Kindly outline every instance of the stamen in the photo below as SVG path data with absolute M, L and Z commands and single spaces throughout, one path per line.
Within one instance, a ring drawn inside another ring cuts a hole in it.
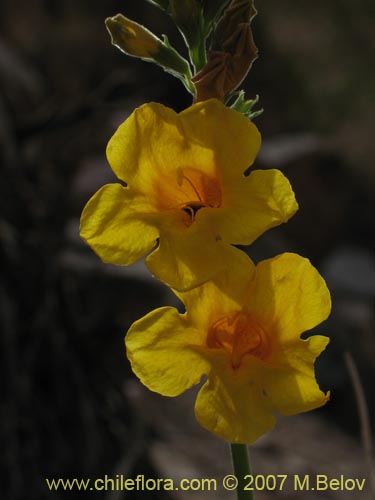
M 202 201 L 202 199 L 198 191 L 191 180 L 186 176 L 183 173 L 182 178 L 187 180 L 187 181 L 190 185 L 194 191 L 198 198 L 201 203 Z
M 198 199 L 201 203 L 202 201 L 201 195 L 200 195 L 198 190 L 197 189 L 188 177 L 184 174 L 183 173 L 182 178 L 187 180 L 190 185 L 193 189 L 194 193 L 198 196 Z
M 190 225 L 195 219 L 195 217 L 198 211 L 205 206 L 201 203 L 197 202 L 188 202 L 187 204 L 183 204 L 182 208 L 181 206 L 182 211 L 190 217 L 189 224 Z
M 190 205 L 184 205 L 182 208 L 183 212 L 184 212 L 192 219 L 190 220 L 194 220 L 195 214 L 195 213 Z
M 159 196 L 160 208 L 163 210 L 179 210 L 182 223 L 189 228 L 194 222 L 197 216 L 198 211 L 203 208 L 219 208 L 221 205 L 221 188 L 218 179 L 214 176 L 208 175 L 194 168 L 186 167 L 184 169 L 180 168 L 176 171 L 177 177 L 177 186 L 166 177 L 165 182 L 159 187 Z

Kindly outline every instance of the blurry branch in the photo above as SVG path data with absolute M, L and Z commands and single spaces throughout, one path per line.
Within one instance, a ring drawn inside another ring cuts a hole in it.
M 135 425 L 127 449 L 127 451 L 123 459 L 119 461 L 112 473 L 113 478 L 121 474 L 126 477 L 131 476 L 132 472 L 136 469 L 136 464 L 141 458 L 147 454 L 149 441 L 148 430 L 144 420 L 138 417 L 135 420 Z M 106 494 L 105 500 L 120 500 L 124 497 L 122 493 L 119 489 L 118 491 L 111 491 Z M 129 437 L 127 434 L 123 439 L 124 442 L 129 441 Z
M 40 95 L 43 87 L 41 77 L 35 69 L 23 60 L 21 56 L 10 46 L 0 39 L 0 81 L 3 86 L 5 82 L 11 85 L 13 90 L 15 87 L 30 95 Z
M 356 398 L 358 409 L 361 431 L 362 442 L 365 453 L 371 487 L 375 493 L 375 465 L 373 455 L 373 451 L 374 453 L 371 431 L 369 413 L 363 388 L 357 368 L 353 358 L 350 352 L 346 351 L 344 354 L 344 358 L 354 390 Z
M 20 498 L 22 486 L 17 475 L 17 471 L 21 470 L 20 457 L 20 444 L 14 432 L 9 432 L 10 426 L 5 417 L 7 414 L 10 423 L 16 421 L 18 412 L 17 401 L 14 397 L 19 387 L 18 381 L 20 364 L 18 349 L 14 339 L 15 332 L 18 325 L 17 313 L 4 284 L 0 281 L 0 330 L 2 334 L 0 338 L 1 344 L 1 359 L 2 379 L 7 381 L 6 391 L 2 391 L 2 416 L 1 423 L 4 428 L 8 430 L 2 443 L 3 449 L 7 450 L 7 461 L 6 465 L 9 472 L 8 479 L 11 485 L 10 492 L 12 498 Z M 12 397 L 8 397 L 11 393 Z
M 16 142 L 13 133 L 11 120 L 6 108 L 5 104 L 3 100 L 0 95 L 0 158 L 3 163 L 7 166 L 13 164 L 15 160 L 16 156 Z
M 9 166 L 15 163 L 17 152 L 17 146 L 14 131 L 14 125 L 11 113 L 12 104 L 16 103 L 20 96 L 27 96 L 30 98 L 41 94 L 42 82 L 39 74 L 28 64 L 23 59 L 20 54 L 0 38 L 0 160 L 2 165 Z
M 128 73 L 121 70 L 117 70 L 112 72 L 95 88 L 84 97 L 76 101 L 66 103 L 63 107 L 58 100 L 49 99 L 45 101 L 40 108 L 34 111 L 31 115 L 23 117 L 14 126 L 17 137 L 21 138 L 33 136 L 45 131 L 47 127 L 49 131 L 67 128 L 74 125 L 80 121 L 90 117 L 104 106 L 109 105 L 113 99 L 113 96 L 118 89 L 123 89 L 129 80 Z M 153 89 L 155 93 L 160 90 L 156 85 L 150 85 L 150 93 Z M 132 92 L 132 98 L 137 95 L 137 92 Z M 138 90 L 141 95 L 144 89 L 142 88 Z

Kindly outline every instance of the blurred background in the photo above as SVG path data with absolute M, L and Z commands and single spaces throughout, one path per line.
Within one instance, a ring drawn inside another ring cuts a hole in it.
M 168 17 L 145 1 L 39 0 L 2 0 L 0 4 L 0 326 L 1 338 L 0 487 L 2 500 L 65 498 L 68 493 L 48 491 L 44 478 L 137 476 L 182 478 L 221 477 L 232 472 L 226 445 L 199 427 L 192 414 L 196 388 L 179 398 L 167 399 L 144 390 L 132 373 L 125 356 L 122 338 L 132 322 L 160 305 L 177 304 L 166 288 L 149 276 L 141 262 L 128 269 L 103 264 L 79 238 L 79 217 L 85 203 L 100 186 L 115 179 L 105 159 L 105 145 L 119 123 L 137 106 L 152 99 L 180 111 L 192 103 L 181 83 L 155 66 L 125 56 L 111 45 L 103 20 L 120 12 L 142 23 L 159 36 L 165 32 L 174 46 L 184 52 L 183 41 Z M 361 442 L 361 428 L 353 382 L 343 356 L 349 351 L 358 369 L 372 423 L 375 415 L 374 370 L 375 363 L 374 304 L 375 287 L 374 240 L 375 143 L 372 122 L 374 110 L 374 1 L 364 0 L 356 4 L 348 0 L 323 1 L 257 0 L 258 16 L 253 23 L 254 35 L 260 54 L 243 86 L 249 99 L 259 93 L 264 113 L 255 120 L 263 136 L 263 146 L 255 168 L 280 168 L 290 179 L 301 208 L 287 225 L 267 232 L 248 251 L 255 262 L 289 250 L 309 257 L 328 282 L 334 303 L 331 317 L 315 331 L 330 336 L 332 341 L 317 363 L 317 376 L 322 389 L 331 391 L 331 401 L 323 408 L 308 414 L 279 420 L 276 430 L 260 439 L 253 447 L 254 474 L 322 474 L 369 479 L 370 473 Z M 85 497 L 109 499 L 136 498 L 168 499 L 235 498 L 219 487 L 217 492 L 88 492 Z M 372 498 L 369 487 L 363 492 L 294 492 L 289 488 L 281 492 L 259 492 L 257 499 Z

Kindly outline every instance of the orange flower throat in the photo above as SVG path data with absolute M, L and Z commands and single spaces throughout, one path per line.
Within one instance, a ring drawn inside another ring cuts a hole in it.
M 168 179 L 164 179 L 164 183 L 158 187 L 158 193 L 159 205 L 162 210 L 173 210 L 177 209 L 181 214 L 183 224 L 188 227 L 194 222 L 197 212 L 202 208 L 220 208 L 222 200 L 221 186 L 219 180 L 215 177 L 202 172 L 197 169 L 188 167 L 177 171 L 177 178 Z
M 236 312 L 228 316 L 221 318 L 212 325 L 209 331 L 207 339 L 207 346 L 210 348 L 222 348 L 228 353 L 231 359 L 232 366 L 235 370 L 239 367 L 244 356 L 249 354 L 261 359 L 265 359 L 269 353 L 270 349 L 269 340 L 266 334 L 260 325 L 248 314 L 241 312 Z

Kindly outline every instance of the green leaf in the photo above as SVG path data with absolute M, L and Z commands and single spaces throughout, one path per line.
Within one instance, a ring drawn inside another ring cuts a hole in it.
M 251 121 L 255 118 L 263 113 L 263 109 L 258 110 L 252 112 L 253 106 L 259 102 L 259 94 L 253 99 L 245 100 L 245 92 L 242 90 L 233 94 L 238 94 L 238 96 L 234 103 L 230 107 L 235 110 L 243 114 Z

